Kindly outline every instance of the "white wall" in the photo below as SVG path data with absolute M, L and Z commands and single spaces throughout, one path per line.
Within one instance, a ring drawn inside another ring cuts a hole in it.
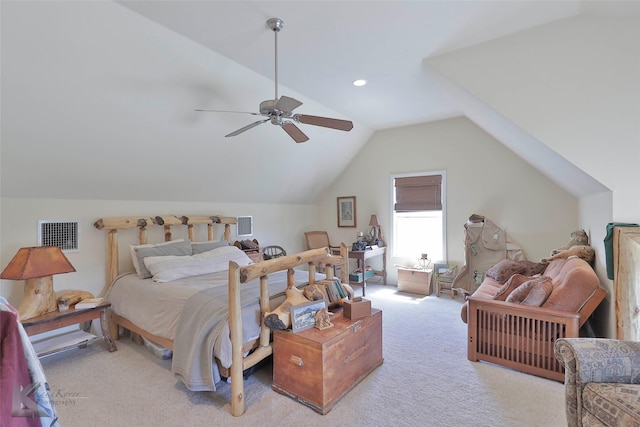
M 492 137 L 465 118 L 446 120 L 376 132 L 362 151 L 321 199 L 318 204 L 319 218 L 322 227 L 328 230 L 333 243 L 344 242 L 350 244 L 355 240 L 357 231 L 367 231 L 370 214 L 378 214 L 387 243 L 391 244 L 390 219 L 391 212 L 390 175 L 400 173 L 437 171 L 446 170 L 447 188 L 447 220 L 448 261 L 464 265 L 464 224 L 472 213 L 482 214 L 507 230 L 515 242 L 522 245 L 529 259 L 536 260 L 548 255 L 551 250 L 566 243 L 570 233 L 579 227 L 579 207 L 578 200 L 560 188 Z M 357 196 L 357 228 L 337 228 L 336 199 L 340 196 Z M 420 255 L 416 254 L 416 260 L 396 260 L 388 257 L 389 283 L 397 283 L 397 271 L 392 265 L 397 262 L 415 262 Z
M 606 224 L 611 222 L 612 214 L 612 192 L 602 193 L 584 197 L 580 199 L 580 221 L 581 227 L 589 234 L 591 246 L 596 250 L 596 260 L 594 266 L 596 272 L 601 282 L 609 293 L 604 301 L 598 308 L 594 314 L 592 323 L 598 336 L 615 337 L 615 302 L 613 285 L 612 281 L 607 278 L 606 272 L 605 251 L 603 241 L 606 234 Z
M 441 74 L 480 99 L 497 112 L 609 188 L 612 192 L 592 194 L 581 198 L 579 208 L 580 226 L 590 232 L 592 246 L 597 250 L 596 271 L 610 294 L 596 313 L 597 330 L 609 337 L 615 336 L 615 312 L 612 282 L 606 278 L 603 240 L 607 222 L 640 222 L 640 170 L 637 166 L 640 159 L 640 51 L 640 21 L 637 17 L 581 16 L 562 20 L 435 58 L 429 61 Z
M 66 254 L 77 272 L 54 276 L 54 288 L 57 292 L 72 289 L 86 290 L 100 296 L 105 290 L 106 272 L 106 233 L 95 228 L 93 224 L 98 218 L 137 215 L 153 216 L 162 215 L 218 215 L 229 216 L 250 215 L 254 216 L 254 236 L 262 245 L 277 244 L 294 253 L 304 250 L 304 231 L 311 230 L 318 221 L 315 207 L 311 205 L 224 204 L 215 203 L 153 202 L 52 199 L 27 199 L 1 198 L 0 213 L 2 220 L 0 239 L 0 264 L 5 267 L 20 247 L 37 246 L 37 220 L 78 220 L 80 225 L 80 252 Z M 19 281 L 0 280 L 0 295 L 7 297 L 10 303 L 17 306 L 22 299 L 24 283 Z M 120 267 L 124 272 L 132 268 L 127 252 L 120 249 Z M 231 241 L 235 240 L 235 227 L 232 226 Z M 130 243 L 135 244 L 136 234 L 134 230 Z M 222 228 L 218 228 L 215 235 L 222 237 Z M 128 243 L 123 236 L 120 240 L 121 246 Z M 181 236 L 174 233 L 174 238 L 188 238 Z M 160 241 L 163 236 L 156 236 Z

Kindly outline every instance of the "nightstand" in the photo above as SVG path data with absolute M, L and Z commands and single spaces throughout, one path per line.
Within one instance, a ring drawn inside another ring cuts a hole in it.
M 56 311 L 25 320 L 22 324 L 26 332 L 30 336 L 47 332 L 73 325 L 83 323 L 83 329 L 40 340 L 32 344 L 38 356 L 42 357 L 76 347 L 84 347 L 90 342 L 102 339 L 107 343 L 110 352 L 117 351 L 116 346 L 111 337 L 109 328 L 108 313 L 111 304 L 104 301 L 94 308 L 78 310 L 73 307 L 65 312 Z M 99 337 L 90 333 L 92 319 L 100 319 L 103 337 Z

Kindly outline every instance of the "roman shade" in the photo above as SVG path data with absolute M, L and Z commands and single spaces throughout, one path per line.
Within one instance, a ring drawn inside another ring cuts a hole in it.
M 395 178 L 394 182 L 395 190 L 395 199 L 394 211 L 399 212 L 428 211 L 442 210 L 441 193 L 442 175 L 425 175 L 423 176 L 416 176 L 399 178 Z

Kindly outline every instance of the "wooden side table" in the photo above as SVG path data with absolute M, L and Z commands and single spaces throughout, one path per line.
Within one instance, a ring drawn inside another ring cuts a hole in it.
M 49 350 L 38 352 L 38 356 L 45 356 L 73 348 L 86 345 L 91 341 L 102 339 L 107 343 L 110 352 L 116 351 L 117 348 L 110 335 L 108 315 L 108 310 L 112 305 L 108 302 L 104 301 L 93 308 L 77 310 L 73 307 L 65 312 L 56 311 L 25 320 L 22 324 L 26 332 L 29 336 L 51 331 L 76 324 L 83 323 L 83 330 L 84 334 L 80 341 Z M 100 318 L 102 338 L 89 333 L 92 320 Z
M 362 269 L 362 281 L 350 281 L 349 283 L 352 285 L 362 286 L 363 292 L 363 296 L 365 296 L 366 288 L 366 281 L 365 274 L 366 260 L 374 257 L 381 256 L 383 265 L 382 270 L 374 271 L 375 275 L 383 277 L 383 284 L 386 285 L 387 272 L 386 269 L 386 247 L 381 247 L 363 251 L 349 251 L 349 259 L 356 259 L 357 268 Z

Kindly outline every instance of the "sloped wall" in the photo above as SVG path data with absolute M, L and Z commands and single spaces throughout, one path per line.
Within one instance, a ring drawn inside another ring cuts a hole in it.
M 430 123 L 376 132 L 361 152 L 318 203 L 319 218 L 334 243 L 342 241 L 349 244 L 355 240 L 357 231 L 367 231 L 370 214 L 378 214 L 387 241 L 391 242 L 391 174 L 445 170 L 446 177 L 448 261 L 462 265 L 464 260 L 464 224 L 472 213 L 482 214 L 506 229 L 513 239 L 523 247 L 529 259 L 537 260 L 547 255 L 551 249 L 563 245 L 579 224 L 579 204 L 577 199 L 565 191 L 466 118 L 457 118 Z M 336 201 L 337 196 L 357 196 L 357 228 L 337 228 Z M 393 264 L 417 261 L 388 257 L 389 284 L 397 281 L 397 272 Z

